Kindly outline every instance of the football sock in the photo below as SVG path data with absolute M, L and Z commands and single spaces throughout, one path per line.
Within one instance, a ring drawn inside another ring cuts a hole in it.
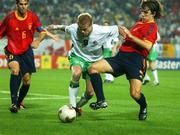
M 87 95 L 89 94 L 85 91 L 81 97 L 80 101 L 77 103 L 77 107 L 81 107 L 85 105 L 93 96 L 94 95 Z
M 107 73 L 105 73 L 105 80 L 109 80 L 109 77 Z
M 85 91 L 84 93 L 84 97 L 88 100 L 90 100 L 93 96 L 94 95 L 90 95 Z
M 103 91 L 102 80 L 101 76 L 99 75 L 101 74 L 96 73 L 94 74 L 90 74 L 91 81 L 95 94 L 96 94 L 97 102 L 100 101 L 104 101 L 105 99 Z
M 136 101 L 140 106 L 142 108 L 146 108 L 147 106 L 146 100 L 144 95 L 141 93 L 141 95 L 140 99 L 136 100 Z
M 147 70 L 144 78 L 144 80 L 149 80 L 150 82 L 150 78 L 148 74 L 147 75 Z
M 79 87 L 79 82 L 75 82 L 71 81 L 70 83 L 69 90 L 69 101 L 72 106 L 72 107 L 76 108 L 76 99 Z
M 28 85 L 22 84 L 22 85 L 20 89 L 18 100 L 18 104 L 20 104 L 23 100 L 26 95 L 27 95 L 30 85 Z
M 154 76 L 154 81 L 158 83 L 159 82 L 158 78 L 158 74 L 156 69 L 154 70 L 152 70 L 153 78 Z
M 113 75 L 109 74 L 110 73 L 105 73 L 105 80 L 115 81 L 114 80 L 114 79 Z
M 75 88 L 79 87 L 79 82 L 77 82 L 71 81 L 70 83 L 70 87 Z
M 18 105 L 17 104 L 17 95 L 21 82 L 21 75 L 15 75 L 11 74 L 10 81 L 10 91 L 12 104 Z

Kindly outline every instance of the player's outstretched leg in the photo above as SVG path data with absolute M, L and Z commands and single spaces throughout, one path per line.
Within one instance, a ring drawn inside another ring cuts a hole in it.
M 88 103 L 88 102 L 93 96 L 94 95 L 89 95 L 86 90 L 81 97 L 81 98 L 78 102 L 76 106 L 79 108 L 84 106 L 84 105 Z
M 95 94 L 96 94 L 97 102 L 93 102 L 89 105 L 91 109 L 96 110 L 102 108 L 106 108 L 107 106 L 107 102 L 105 102 L 105 98 L 104 96 L 102 83 L 102 79 L 100 75 L 101 74 L 95 73 L 94 74 L 90 74 L 91 81 Z

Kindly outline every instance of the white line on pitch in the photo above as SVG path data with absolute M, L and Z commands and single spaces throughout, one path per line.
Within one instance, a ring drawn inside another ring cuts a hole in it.
M 28 93 L 28 95 L 33 96 L 40 96 L 38 97 L 27 97 L 26 100 L 46 100 L 47 98 L 47 100 L 51 99 L 55 100 L 62 99 L 68 99 L 68 96 L 54 95 L 45 94 L 37 93 Z M 9 93 L 8 91 L 0 91 L 0 93 L 6 94 L 10 94 Z M 5 100 L 9 100 L 9 98 L 0 98 L 0 99 Z M 81 97 L 77 97 L 78 99 Z
M 68 96 L 55 95 L 44 94 L 38 93 L 28 93 L 28 95 L 37 96 L 46 96 L 53 97 L 66 98 Z M 0 93 L 5 94 L 9 94 L 9 91 L 0 91 Z
M 26 100 L 55 100 L 64 99 L 68 99 L 68 97 L 49 97 L 45 98 L 47 97 L 43 97 L 29 98 L 27 96 Z M 9 100 L 11 98 L 0 98 L 0 100 Z

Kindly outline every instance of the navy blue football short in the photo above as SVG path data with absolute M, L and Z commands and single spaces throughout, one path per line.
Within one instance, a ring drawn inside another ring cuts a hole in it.
M 135 53 L 122 52 L 118 52 L 116 56 L 109 58 L 104 59 L 110 64 L 113 70 L 113 71 L 112 75 L 116 77 L 120 76 L 124 74 L 125 74 L 127 79 L 137 79 L 141 81 L 142 81 L 146 71 L 146 60 L 142 55 Z
M 8 63 L 10 63 L 12 61 L 17 61 L 19 63 L 20 67 L 21 76 L 22 75 L 24 75 L 26 73 L 30 73 L 30 74 L 34 72 L 36 72 L 35 64 L 34 59 L 34 55 L 33 51 L 31 47 L 29 47 L 29 49 L 24 53 L 20 55 L 15 55 L 11 54 L 5 47 L 5 53 Z

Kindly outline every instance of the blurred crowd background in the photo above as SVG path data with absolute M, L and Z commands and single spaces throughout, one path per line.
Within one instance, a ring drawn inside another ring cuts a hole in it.
M 140 2 L 140 0 L 30 0 L 30 9 L 38 14 L 40 18 L 43 25 L 45 26 L 51 24 L 63 24 L 67 25 L 72 23 L 76 21 L 77 15 L 82 12 L 88 12 L 93 15 L 94 23 L 102 24 L 103 20 L 109 20 L 111 25 L 115 24 L 122 25 L 130 28 L 135 22 L 138 18 Z M 160 36 L 161 34 L 161 42 L 165 43 L 169 43 L 180 44 L 180 9 L 179 11 L 180 4 L 180 0 L 161 0 L 164 6 L 164 18 L 158 21 Z M 0 20 L 2 20 L 5 15 L 10 11 L 15 9 L 15 0 L 1 0 L 0 9 Z

